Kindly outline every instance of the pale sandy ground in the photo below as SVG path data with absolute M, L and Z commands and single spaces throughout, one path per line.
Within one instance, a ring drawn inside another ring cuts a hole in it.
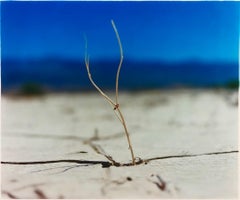
M 187 157 L 170 158 L 153 160 L 147 164 L 127 167 L 116 167 L 102 168 L 101 164 L 93 165 L 83 165 L 69 162 L 46 164 L 20 165 L 1 164 L 2 184 L 2 198 L 91 198 L 237 198 L 238 192 L 238 175 L 237 171 L 238 145 L 238 107 L 232 104 L 231 92 L 220 90 L 173 90 L 171 91 L 151 91 L 135 93 L 120 93 L 120 103 L 128 125 L 135 153 L 139 157 L 143 159 L 166 156 L 203 154 L 221 152 L 216 154 Z M 97 153 L 86 141 L 97 133 L 99 138 L 91 141 L 92 145 L 102 149 L 116 161 L 126 163 L 130 161 L 130 155 L 122 127 L 106 101 L 97 92 L 86 94 L 52 94 L 41 98 L 29 99 L 13 99 L 2 95 L 2 161 L 22 162 L 33 161 L 44 161 L 64 159 L 99 161 L 109 161 L 102 155 Z M 161 177 L 165 184 L 165 189 L 158 188 L 164 185 L 157 177 Z

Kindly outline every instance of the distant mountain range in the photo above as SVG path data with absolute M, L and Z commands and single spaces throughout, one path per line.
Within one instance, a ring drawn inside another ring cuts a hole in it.
M 223 63 L 219 62 L 211 63 L 207 63 L 195 61 L 190 61 L 178 63 L 155 62 L 124 60 L 120 75 L 119 85 L 120 89 L 127 89 L 132 90 L 139 89 L 150 89 L 166 87 L 177 87 L 181 86 L 186 87 L 204 87 L 221 86 L 233 80 L 238 80 L 238 63 Z M 2 92 L 8 91 L 14 89 L 20 88 L 23 84 L 30 83 L 35 83 L 51 90 L 58 90 L 62 91 L 71 90 L 90 90 L 94 88 L 89 82 L 85 66 L 83 62 L 69 60 L 59 59 L 29 60 L 12 60 L 2 60 L 1 64 L 2 82 Z M 115 78 L 119 60 L 103 60 L 101 61 L 90 61 L 90 67 L 93 79 L 99 84 L 99 86 L 105 89 L 114 89 L 115 85 Z

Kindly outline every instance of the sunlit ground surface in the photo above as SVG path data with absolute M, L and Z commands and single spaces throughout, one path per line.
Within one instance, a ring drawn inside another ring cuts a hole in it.
M 101 164 L 80 164 L 67 162 L 26 165 L 20 165 L 2 164 L 2 197 L 9 198 L 138 198 L 237 198 L 237 192 L 238 122 L 237 94 L 232 91 L 218 90 L 157 90 L 134 93 L 120 93 L 120 105 L 128 126 L 135 154 L 142 159 L 179 155 L 179 157 L 152 160 L 146 164 L 130 167 L 114 167 L 102 168 Z M 104 155 L 110 155 L 116 161 L 122 163 L 130 162 L 130 154 L 122 127 L 108 103 L 96 92 L 83 94 L 50 94 L 42 97 L 32 98 L 12 98 L 2 95 L 2 161 L 21 162 L 58 160 L 77 160 L 110 162 Z M 184 157 L 187 155 L 197 155 L 193 157 Z

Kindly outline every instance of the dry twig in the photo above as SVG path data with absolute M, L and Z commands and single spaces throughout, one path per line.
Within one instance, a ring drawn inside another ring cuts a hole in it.
M 124 128 L 125 133 L 127 138 L 129 149 L 131 153 L 132 160 L 132 164 L 134 165 L 136 164 L 133 149 L 131 143 L 130 137 L 128 131 L 124 117 L 120 109 L 120 106 L 118 98 L 118 86 L 120 70 L 122 65 L 123 59 L 123 53 L 121 41 L 117 29 L 113 20 L 111 20 L 112 25 L 118 41 L 118 43 L 120 50 L 120 60 L 116 76 L 116 87 L 115 102 L 102 91 L 96 84 L 93 80 L 90 72 L 89 65 L 89 57 L 87 53 L 87 39 L 86 42 L 86 46 L 85 59 L 85 63 L 88 74 L 88 76 L 90 80 L 93 85 L 99 92 L 108 102 L 113 108 L 114 112 L 120 121 Z

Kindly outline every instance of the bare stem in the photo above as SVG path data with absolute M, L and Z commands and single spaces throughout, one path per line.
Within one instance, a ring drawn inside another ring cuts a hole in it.
M 132 164 L 134 165 L 136 164 L 132 146 L 131 143 L 129 134 L 127 128 L 125 120 L 119 107 L 120 107 L 118 100 L 118 86 L 120 70 L 122 65 L 123 59 L 123 52 L 121 43 L 119 35 L 116 27 L 113 20 L 111 20 L 111 22 L 117 38 L 120 50 L 120 61 L 118 67 L 116 78 L 116 102 L 115 102 L 102 91 L 95 83 L 92 78 L 89 67 L 89 57 L 87 53 L 87 41 L 85 37 L 85 40 L 86 44 L 85 59 L 85 63 L 88 74 L 88 76 L 90 80 L 93 85 L 99 92 L 108 102 L 113 108 L 115 113 L 117 117 L 120 121 L 124 128 L 124 129 L 127 139 L 128 144 L 132 159 Z
M 120 52 L 120 60 L 117 72 L 116 79 L 116 104 L 118 104 L 118 86 L 119 78 L 120 70 L 122 65 L 123 59 L 123 53 L 122 46 L 119 34 L 118 33 L 117 29 L 113 20 L 111 20 L 112 25 L 116 35 L 118 41 Z
M 130 152 L 131 152 L 132 162 L 133 165 L 137 164 L 135 162 L 135 158 L 133 150 L 131 143 L 130 137 L 127 129 L 126 123 L 122 114 L 119 108 L 119 107 L 116 109 L 119 114 L 120 118 L 121 118 L 122 124 L 124 128 L 128 143 Z
M 87 40 L 85 36 L 85 63 L 88 74 L 89 79 L 94 87 L 98 90 L 103 97 L 105 97 L 108 102 L 109 102 L 114 108 L 115 104 L 112 99 L 107 96 L 95 83 L 92 78 L 89 67 L 89 57 L 87 53 Z
M 87 67 L 88 76 L 90 80 L 93 85 L 100 93 L 103 97 L 105 97 L 108 102 L 113 106 L 115 106 L 115 104 L 112 99 L 107 96 L 95 83 L 92 78 L 89 68 L 89 60 L 87 57 L 85 60 L 86 69 Z

